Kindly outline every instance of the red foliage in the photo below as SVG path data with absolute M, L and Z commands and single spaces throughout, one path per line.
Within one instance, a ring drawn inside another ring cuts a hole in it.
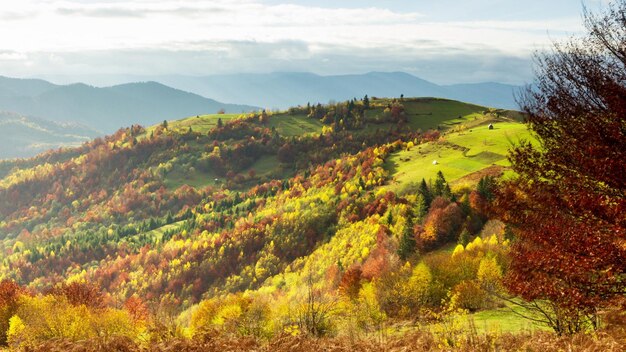
M 146 321 L 149 317 L 149 312 L 148 308 L 145 304 L 142 299 L 135 295 L 129 297 L 124 304 L 124 309 L 127 310 L 134 321 Z
M 352 299 L 358 298 L 358 295 L 361 288 L 362 269 L 358 266 L 356 266 L 347 270 L 342 277 L 339 286 L 339 292 L 344 295 Z
M 423 141 L 427 142 L 436 141 L 440 138 L 440 132 L 435 130 L 429 130 L 423 134 Z
M 12 280 L 5 279 L 0 282 L 0 307 L 6 307 L 15 305 L 20 295 L 25 293 L 24 289 Z
M 0 344 L 5 345 L 7 341 L 7 336 L 6 336 L 9 325 L 9 320 L 17 311 L 19 296 L 25 293 L 25 290 L 14 281 L 5 279 L 0 282 Z
M 461 208 L 455 203 L 441 197 L 437 197 L 431 204 L 431 208 L 426 216 L 423 228 L 416 225 L 417 239 L 417 248 L 421 251 L 428 251 L 440 245 L 447 243 L 456 239 L 465 219 Z
M 489 205 L 486 199 L 479 194 L 476 190 L 472 190 L 472 191 L 469 196 L 470 205 L 472 209 L 474 209 L 480 213 L 484 214 L 484 213 L 488 212 L 488 207 Z
M 93 284 L 84 282 L 73 282 L 69 284 L 63 283 L 51 289 L 49 293 L 58 296 L 62 296 L 66 298 L 71 305 L 83 305 L 94 308 L 103 308 L 106 306 L 105 297 L 99 288 L 99 287 Z
M 541 142 L 541 151 L 526 143 L 514 149 L 510 157 L 514 169 L 520 177 L 506 183 L 498 193 L 493 209 L 503 220 L 511 225 L 517 238 L 512 253 L 512 262 L 506 284 L 511 291 L 527 299 L 547 299 L 567 311 L 576 310 L 594 316 L 597 308 L 626 293 L 626 176 L 626 60 L 622 46 L 626 39 L 626 28 L 623 21 L 626 3 L 616 2 L 618 8 L 611 8 L 604 18 L 587 17 L 588 36 L 556 47 L 554 52 L 540 57 L 538 64 L 537 89 L 527 92 L 522 103 L 532 130 Z

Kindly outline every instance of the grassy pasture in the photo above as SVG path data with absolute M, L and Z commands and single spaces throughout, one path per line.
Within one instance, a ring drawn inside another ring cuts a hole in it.
M 471 318 L 473 325 L 478 333 L 491 333 L 495 332 L 504 333 L 517 333 L 525 331 L 538 331 L 551 330 L 547 327 L 542 325 L 535 324 L 531 321 L 516 314 L 508 307 L 481 311 L 480 311 L 468 316 L 467 323 L 469 326 Z
M 466 130 L 446 134 L 441 141 L 427 143 L 394 153 L 386 162 L 386 169 L 390 171 L 394 179 L 390 187 L 398 191 L 412 182 L 419 182 L 423 178 L 427 180 L 434 179 L 438 171 L 442 171 L 448 181 L 454 181 L 472 173 L 477 172 L 494 165 L 501 166 L 510 166 L 506 156 L 510 148 L 521 140 L 531 138 L 525 125 L 515 122 L 494 122 L 494 130 L 489 130 L 485 124 Z
M 221 181 L 214 181 L 218 177 L 210 172 L 204 173 L 197 170 L 192 171 L 188 172 L 184 172 L 181 170 L 174 170 L 168 173 L 164 181 L 166 188 L 173 190 L 178 188 L 185 184 L 198 189 L 208 186 L 218 185 Z
M 488 111 L 488 108 L 476 105 L 451 100 L 432 98 L 407 98 L 402 101 L 405 111 L 408 116 L 408 125 L 411 129 L 418 130 L 425 130 L 441 128 L 446 129 L 457 124 L 466 123 L 472 120 L 477 116 L 482 116 L 483 112 Z M 382 115 L 385 107 L 393 101 L 390 99 L 378 99 L 371 102 L 375 108 L 366 112 L 366 120 L 372 120 Z M 380 124 L 383 126 L 392 124 Z
M 181 132 L 186 132 L 190 126 L 194 132 L 206 133 L 213 128 L 217 126 L 217 121 L 221 118 L 223 123 L 239 117 L 241 114 L 209 114 L 203 115 L 193 116 L 178 120 L 168 121 L 168 129 Z M 159 124 L 146 128 L 146 132 L 148 135 L 156 129 Z
M 290 115 L 282 113 L 271 116 L 269 123 L 270 128 L 274 127 L 281 136 L 289 137 L 294 136 L 298 136 L 315 133 L 321 133 L 323 125 L 319 120 L 313 119 L 303 115 Z

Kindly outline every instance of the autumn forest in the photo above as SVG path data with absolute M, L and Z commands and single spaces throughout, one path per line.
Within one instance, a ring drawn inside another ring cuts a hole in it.
M 566 350 L 621 351 L 626 343 L 626 2 L 616 1 L 604 13 L 584 13 L 586 32 L 535 56 L 535 82 L 517 95 L 519 111 L 493 108 L 439 98 L 365 96 L 338 102 L 312 102 L 282 110 L 262 110 L 240 114 L 218 113 L 164 121 L 152 126 L 133 125 L 77 146 L 49 150 L 32 158 L 0 160 L 0 346 L 10 351 L 446 351 L 557 351 Z

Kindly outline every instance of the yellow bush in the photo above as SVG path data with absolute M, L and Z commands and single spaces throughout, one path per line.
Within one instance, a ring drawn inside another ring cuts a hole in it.
M 477 276 L 478 280 L 480 284 L 485 290 L 492 291 L 498 291 L 501 287 L 502 271 L 495 258 L 483 258 L 479 265 Z
M 245 336 L 250 335 L 261 337 L 266 337 L 270 335 L 273 327 L 270 320 L 271 310 L 268 303 L 261 297 L 255 299 L 238 295 L 232 295 L 226 298 L 218 298 L 202 301 L 194 311 L 191 318 L 191 328 L 194 335 L 198 335 L 211 330 L 218 330 L 229 334 Z
M 457 308 L 466 309 L 470 311 L 476 311 L 486 306 L 488 295 L 474 280 L 467 280 L 460 283 L 454 287 L 451 293 L 451 299 L 448 305 L 452 308 Z
M 95 338 L 107 338 L 115 336 L 127 336 L 133 338 L 137 336 L 131 319 L 125 311 L 113 309 L 90 309 L 84 305 L 75 306 L 70 304 L 66 298 L 48 295 L 35 297 L 25 296 L 20 297 L 19 304 L 16 314 L 10 320 L 8 334 L 8 342 L 11 347 L 18 348 L 37 345 L 47 340 L 58 338 L 73 341 Z

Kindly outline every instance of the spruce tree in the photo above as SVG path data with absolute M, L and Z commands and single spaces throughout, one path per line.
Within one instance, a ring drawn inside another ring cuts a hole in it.
M 488 200 L 492 200 L 495 196 L 496 184 L 495 178 L 491 176 L 485 176 L 479 180 L 477 187 L 477 192 L 484 198 Z
M 420 184 L 418 192 L 423 196 L 428 209 L 433 199 L 433 196 L 424 178 L 421 182 Z
M 415 218 L 416 216 L 417 221 L 419 221 L 423 220 L 428 210 L 428 204 L 427 204 L 425 196 L 420 192 L 418 192 L 416 198 L 416 202 L 414 208 Z
M 401 235 L 397 252 L 401 260 L 405 261 L 414 253 L 416 248 L 416 244 L 415 237 L 413 231 L 413 222 L 412 215 L 409 211 L 409 214 L 407 214 L 407 218 L 403 233 Z
M 459 236 L 458 240 L 458 244 L 460 244 L 464 246 L 468 246 L 467 245 L 470 241 L 470 239 L 471 235 L 467 229 L 463 229 L 463 230 Z
M 447 183 L 443 174 L 441 171 L 438 171 L 436 180 L 435 181 L 433 189 L 433 195 L 436 196 L 444 196 L 446 189 L 446 187 Z

